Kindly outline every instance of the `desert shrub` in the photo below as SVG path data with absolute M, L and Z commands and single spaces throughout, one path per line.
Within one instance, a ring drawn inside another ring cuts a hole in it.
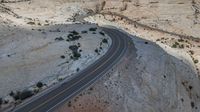
M 194 55 L 194 51 L 193 50 L 189 50 L 190 54 L 193 55 Z
M 81 37 L 77 31 L 74 30 L 69 32 L 71 33 L 67 35 L 69 36 L 66 36 L 69 38 L 65 41 L 74 41 L 80 39 L 78 38 L 82 38 Z
M 78 67 L 76 70 L 77 72 L 81 70 L 79 69 Z
M 42 82 L 39 82 L 35 85 L 39 88 L 40 88 L 44 86 Z
M 191 107 L 194 108 L 195 106 L 194 102 L 191 102 Z
M 80 34 L 76 31 L 74 30 L 69 32 L 74 35 L 78 35 Z
M 173 44 L 180 45 L 178 44 L 180 43 L 176 42 Z
M 104 48 L 100 47 L 98 48 L 102 50 Z
M 92 87 L 88 90 L 92 91 L 94 89 Z
M 58 77 L 58 81 L 62 81 L 64 79 L 60 77 L 59 79 Z
M 158 41 L 160 41 L 160 39 L 155 40 Z
M 98 53 L 98 49 L 95 49 L 95 52 Z
M 108 41 L 105 37 L 102 41 L 104 43 L 108 43 Z
M 55 37 L 55 41 L 61 41 L 65 40 L 61 37 L 57 37 L 56 39 Z
M 189 88 L 191 91 L 193 87 L 190 85 Z
M 178 42 L 175 42 L 172 46 L 172 48 L 177 48 L 178 45 L 180 47 Z
M 79 46 L 77 47 L 81 47 L 81 44 L 80 43 L 76 44 Z
M 182 43 L 180 46 L 179 44 L 179 48 L 182 48 L 183 50 L 184 46 Z
M 11 96 L 14 96 L 15 93 L 12 91 L 8 94 Z
M 184 40 L 182 39 L 178 39 L 178 42 L 184 42 Z
M 61 59 L 65 59 L 65 56 L 63 55 L 60 56 Z
M 73 56 L 70 56 L 71 59 L 73 59 Z
M 10 102 L 7 100 L 3 100 L 4 105 L 5 104 L 8 104 Z
M 73 51 L 71 52 L 77 52 L 78 48 L 78 46 L 76 45 L 72 45 L 68 47 L 70 48 L 69 49 Z
M 71 59 L 76 60 L 81 57 L 81 55 L 78 51 L 78 46 L 76 45 L 72 45 L 68 47 L 70 48 L 68 49 L 72 50 L 72 56 L 70 56 Z M 81 49 L 80 53 L 82 51 Z
M 99 34 L 102 34 L 100 35 L 105 36 L 105 33 L 103 32 L 99 32 Z
M 77 52 L 73 52 L 73 55 L 74 59 L 79 59 L 77 58 L 81 57 L 81 54 Z
M 81 31 L 82 34 L 87 33 L 89 32 L 86 31 Z
M 79 35 L 70 34 L 66 37 L 68 37 L 67 41 L 74 41 L 79 39 L 80 38 L 82 37 Z
M 22 100 L 23 100 L 32 96 L 33 96 L 33 95 L 32 91 L 26 90 L 24 91 L 22 91 L 19 97 L 21 101 Z
M 47 24 L 44 24 L 44 26 L 49 26 L 48 22 Z
M 31 25 L 35 25 L 35 22 L 28 22 L 27 24 Z
M 81 56 L 81 54 L 77 52 L 73 52 L 73 55 L 69 57 L 74 60 L 78 60 Z
M 13 97 L 15 101 L 20 99 L 20 96 L 21 92 L 17 91 L 18 92 L 14 93 Z
M 70 103 L 68 103 L 68 107 L 71 107 L 73 105 Z
M 174 44 L 173 43 L 172 48 L 177 48 L 177 46 L 178 45 Z
M 96 47 L 95 51 L 98 55 L 99 53 L 99 51 Z
M 89 28 L 89 31 L 96 31 L 98 29 L 95 27 L 93 28 Z
M 0 107 L 2 105 L 3 101 L 2 97 L 1 99 L 0 97 Z
M 194 61 L 195 64 L 199 62 L 197 59 L 195 60 Z
M 15 101 L 18 100 L 23 100 L 32 96 L 33 96 L 33 95 L 32 91 L 26 90 L 25 90 L 21 92 L 19 91 L 17 91 L 13 97 Z

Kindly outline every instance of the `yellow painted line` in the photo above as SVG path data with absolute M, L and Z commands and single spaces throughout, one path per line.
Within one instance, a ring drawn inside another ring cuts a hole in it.
M 62 91 L 58 94 L 45 101 L 38 106 L 30 110 L 30 112 L 33 112 L 34 111 L 43 105 L 47 103 L 51 100 L 63 93 L 66 92 L 64 91 L 70 88 L 84 79 L 87 75 L 85 76 L 81 79 L 67 88 Z M 116 52 L 114 53 L 113 54 L 113 55 L 108 58 L 109 59 L 105 61 L 105 62 L 95 69 L 94 68 L 94 72 L 93 70 L 90 74 L 94 73 L 97 69 L 101 67 L 107 62 L 111 59 L 109 58 L 112 58 Z M 119 41 L 119 46 L 117 46 L 117 49 L 119 48 L 120 44 L 120 43 Z M 117 50 L 116 50 L 116 51 L 117 51 Z

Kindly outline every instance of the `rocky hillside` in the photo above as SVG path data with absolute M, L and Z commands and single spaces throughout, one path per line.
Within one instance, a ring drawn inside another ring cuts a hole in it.
M 133 40 L 135 47 L 130 48 L 130 54 L 123 60 L 119 66 L 115 68 L 97 83 L 80 94 L 59 108 L 56 112 L 62 112 L 66 111 L 73 112 L 91 112 L 95 111 L 104 112 L 130 112 L 134 111 L 139 112 L 172 112 L 199 112 L 200 105 L 199 94 L 200 96 L 199 87 L 200 82 L 199 79 L 199 55 L 199 37 L 198 33 L 199 25 L 198 13 L 199 1 L 180 1 L 176 0 L 158 1 L 149 1 L 145 0 L 137 1 L 109 1 L 96 3 L 102 5 L 100 9 L 96 6 L 90 7 L 99 14 L 87 18 L 84 20 L 103 25 L 113 25 L 127 31 L 132 35 L 138 35 L 139 37 L 133 37 Z M 140 38 L 146 39 L 144 40 L 138 38 Z
M 160 47 L 154 43 L 132 36 L 135 47 L 130 45 L 129 51 L 125 57 L 118 66 L 114 67 L 109 73 L 95 84 L 84 91 L 54 112 L 63 112 L 67 111 L 72 112 L 95 112 L 93 111 L 102 112 L 133 112 L 131 111 L 140 112 L 199 112 L 200 104 L 200 96 L 199 86 L 200 82 L 196 74 L 190 65 L 186 64 L 181 60 L 167 53 Z
M 200 43 L 200 31 L 200 21 L 199 16 L 200 2 L 197 0 L 166 0 L 164 1 L 152 0 L 91 0 L 26 0 L 1 0 L 0 7 L 0 31 L 2 35 L 0 36 L 1 42 L 0 46 L 3 50 L 0 51 L 0 60 L 8 60 L 16 55 L 12 53 L 8 54 L 3 53 L 15 48 L 8 46 L 13 46 L 12 39 L 16 42 L 33 43 L 28 41 L 34 39 L 34 34 L 39 34 L 38 38 L 55 41 L 55 46 L 60 47 L 67 45 L 62 43 L 60 36 L 69 33 L 70 26 L 77 30 L 79 24 L 69 26 L 67 31 L 64 25 L 69 24 L 76 23 L 84 17 L 90 15 L 83 20 L 100 25 L 112 25 L 128 33 L 132 38 L 132 40 L 127 53 L 123 60 L 96 83 L 75 97 L 58 108 L 55 112 L 104 112 L 192 112 L 200 112 L 200 77 Z M 93 33 L 89 33 L 88 38 L 80 43 L 92 45 L 101 41 L 99 40 L 90 41 Z M 58 35 L 50 34 L 44 30 L 38 30 L 42 28 L 50 30 L 53 27 L 55 32 L 58 26 L 61 29 Z M 30 29 L 20 38 L 14 38 L 17 34 L 18 28 L 25 29 Z M 59 60 L 63 60 L 63 56 L 60 51 L 55 53 Z M 20 59 L 14 58 L 14 61 L 5 64 L 1 64 L 2 68 L 10 63 L 17 63 Z M 47 49 L 53 44 L 45 46 L 45 42 L 41 41 L 39 43 Z M 73 70 L 76 72 L 77 68 L 75 61 Z M 30 72 L 26 67 L 26 73 L 35 73 L 35 71 Z M 40 50 L 33 46 L 36 51 L 40 54 Z M 84 27 L 78 31 L 80 34 Z M 27 40 L 22 42 L 22 37 Z M 13 27 L 17 27 L 13 33 Z M 94 53 L 95 49 L 89 49 Z M 88 60 L 85 57 L 83 63 Z M 37 75 L 39 81 L 41 75 Z M 102 35 L 99 35 L 101 39 L 103 39 Z M 33 56 L 33 53 L 27 55 Z M 50 51 L 44 54 L 51 53 Z M 86 52 L 86 55 L 91 52 Z M 31 59 L 35 65 L 34 60 Z M 71 44 L 75 44 L 73 41 Z M 53 58 L 51 55 L 49 58 Z M 9 73 L 7 71 L 3 73 Z M 59 69 L 57 69 L 59 74 Z

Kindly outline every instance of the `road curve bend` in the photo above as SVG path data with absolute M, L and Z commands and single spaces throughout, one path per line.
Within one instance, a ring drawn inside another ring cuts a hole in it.
M 21 104 L 12 111 L 17 112 L 49 112 L 54 110 L 55 109 L 64 102 L 68 100 L 79 93 L 84 89 L 88 87 L 101 77 L 115 65 L 120 61 L 125 54 L 128 47 L 128 39 L 129 37 L 125 34 L 119 31 L 119 30 L 107 28 L 103 28 L 103 29 L 110 37 L 112 41 L 112 43 L 110 47 L 106 53 L 102 57 L 92 64 L 85 69 L 81 71 L 73 78 L 63 83 L 59 86 L 55 87 L 52 87 L 50 91 L 46 92 L 44 91 L 40 93 L 41 94 L 37 96 L 26 102 Z

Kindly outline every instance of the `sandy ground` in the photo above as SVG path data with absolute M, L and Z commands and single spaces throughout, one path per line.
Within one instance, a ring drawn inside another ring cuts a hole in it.
M 192 60 L 191 65 L 195 67 L 197 73 L 200 74 L 200 62 L 199 64 L 200 56 L 200 52 L 199 47 L 200 49 L 199 41 L 200 43 L 198 31 L 200 27 L 199 21 L 200 21 L 199 17 L 198 8 L 196 9 L 196 14 L 193 7 L 199 7 L 199 1 L 176 1 L 178 0 L 158 1 L 160 2 L 154 1 L 151 2 L 143 0 L 136 2 L 137 1 L 128 2 L 110 1 L 106 2 L 104 9 L 100 13 L 99 15 L 93 16 L 86 18 L 86 20 L 103 25 L 113 25 L 123 29 L 134 35 L 136 35 L 142 38 L 155 42 L 161 46 L 167 45 L 175 49 L 174 50 L 180 52 L 178 54 L 175 51 L 173 55 L 179 54 L 183 52 L 182 57 L 186 58 L 186 60 Z M 127 4 L 126 10 L 120 12 L 120 9 L 124 6 L 123 4 Z M 116 4 L 120 4 L 122 5 L 114 5 Z M 168 51 L 171 52 L 172 50 Z

